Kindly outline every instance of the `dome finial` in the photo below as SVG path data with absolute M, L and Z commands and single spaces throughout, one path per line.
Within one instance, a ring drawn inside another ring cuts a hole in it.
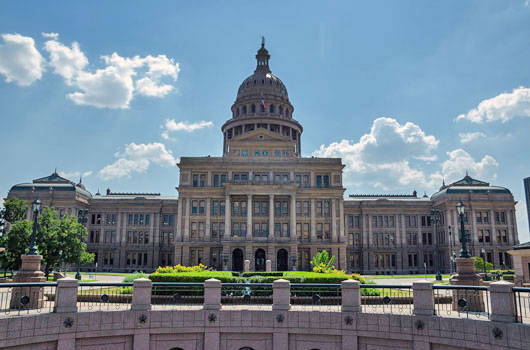
M 261 37 L 261 47 L 258 51 L 256 56 L 257 62 L 257 66 L 255 71 L 261 71 L 270 72 L 269 65 L 268 67 L 268 62 L 270 58 L 268 51 L 265 47 L 265 38 L 262 34 Z

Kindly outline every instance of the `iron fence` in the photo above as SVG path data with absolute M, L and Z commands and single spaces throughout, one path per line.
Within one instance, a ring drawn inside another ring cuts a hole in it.
M 78 311 L 100 311 L 123 310 L 130 310 L 132 302 L 133 283 L 104 283 L 90 282 L 88 283 L 80 283 L 78 289 L 77 301 Z
M 229 308 L 232 306 L 236 306 L 240 309 L 251 309 L 255 310 L 264 309 L 271 309 L 273 300 L 273 285 L 270 283 L 222 283 L 221 292 L 221 303 L 224 308 Z
M 514 287 L 513 290 L 514 294 L 516 314 L 516 318 L 517 322 L 524 323 L 530 323 L 530 288 L 518 287 Z
M 299 284 L 295 283 L 291 285 L 290 293 L 291 295 L 290 300 L 291 308 L 295 310 L 320 311 L 340 311 L 341 309 L 342 300 L 341 285 L 339 284 L 305 284 L 303 283 Z
M 162 282 L 154 282 L 152 285 L 152 290 L 151 303 L 154 309 L 167 309 L 171 308 L 178 309 L 201 309 L 204 302 L 204 283 L 184 283 Z
M 413 291 L 411 285 L 391 285 L 369 284 L 361 284 L 361 308 L 362 312 L 380 313 L 389 314 L 413 314 Z
M 54 306 L 54 301 L 57 284 L 56 282 L 50 282 L 46 283 L 0 283 L 0 312 L 2 312 L 6 315 L 15 315 L 28 314 L 34 312 L 38 313 L 45 312 L 53 312 Z M 49 297 L 53 294 L 53 298 Z
M 488 287 L 484 286 L 469 286 L 447 285 L 434 285 L 435 314 L 439 316 L 446 317 L 471 318 L 478 318 L 489 319 L 490 309 L 490 300 Z

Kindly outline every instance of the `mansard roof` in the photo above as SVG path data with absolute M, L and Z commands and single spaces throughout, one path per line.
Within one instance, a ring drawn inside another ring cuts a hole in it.
M 431 197 L 431 200 L 447 194 L 481 193 L 482 194 L 492 193 L 511 194 L 510 190 L 506 188 L 498 186 L 491 186 L 489 183 L 475 179 L 471 177 L 466 173 L 466 176 L 462 179 L 452 183 L 449 185 L 443 185 L 438 192 L 434 193 Z
M 9 191 L 27 191 L 29 190 L 37 192 L 40 191 L 69 191 L 76 192 L 86 197 L 90 198 L 92 197 L 91 193 L 84 188 L 84 186 L 78 186 L 72 181 L 60 176 L 56 170 L 50 175 L 40 178 L 34 180 L 30 183 L 24 183 L 18 184 L 12 187 Z

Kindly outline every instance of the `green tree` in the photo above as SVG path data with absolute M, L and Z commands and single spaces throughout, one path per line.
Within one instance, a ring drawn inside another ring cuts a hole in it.
M 9 199 L 4 202 L 4 207 L 3 212 L 4 210 L 3 219 L 10 223 L 14 223 L 20 221 L 24 219 L 29 206 L 27 201 L 18 199 L 17 196 Z
M 21 260 L 21 255 L 25 253 L 30 244 L 33 225 L 32 221 L 26 220 L 14 222 L 8 231 L 0 237 L 0 246 L 4 247 L 5 249 L 4 253 L 0 254 L 0 260 L 3 268 L 10 270 L 17 270 L 20 268 Z
M 61 263 L 72 264 L 77 262 L 80 245 L 81 247 L 81 263 L 86 264 L 91 263 L 94 258 L 94 254 L 86 252 L 86 244 L 79 239 L 86 240 L 87 234 L 86 228 L 77 222 L 77 218 L 72 216 L 67 215 L 60 219 L 57 212 L 54 208 L 47 207 L 39 217 L 37 221 L 37 228 L 36 237 L 39 254 L 43 256 L 42 264 L 46 276 Z M 33 222 L 26 220 L 15 222 L 5 234 L 0 237 L 0 245 L 6 248 L 4 254 L 0 255 L 0 259 L 4 268 L 18 270 L 21 262 L 20 255 L 25 254 L 30 243 L 33 226 Z
M 86 264 L 93 261 L 94 255 L 86 252 L 86 245 L 83 241 L 87 239 L 87 231 L 85 227 L 77 222 L 77 218 L 66 214 L 61 220 L 56 209 L 48 207 L 44 209 L 42 216 L 38 219 L 37 242 L 39 252 L 43 257 L 42 265 L 46 276 L 61 263 L 72 264 L 77 262 L 80 245 L 81 247 L 81 263 Z
M 480 257 L 473 257 L 475 266 L 475 270 L 476 272 L 480 272 L 484 271 L 484 260 Z M 486 262 L 486 271 L 488 272 L 492 270 L 493 268 L 493 264 L 488 262 Z

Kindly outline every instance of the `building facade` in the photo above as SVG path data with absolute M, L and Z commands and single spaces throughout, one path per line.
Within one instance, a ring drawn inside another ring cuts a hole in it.
M 14 186 L 7 195 L 31 201 L 38 197 L 44 204 L 58 208 L 60 215 L 77 213 L 79 209 L 89 209 L 88 249 L 97 254 L 98 271 L 119 271 L 152 270 L 161 265 L 193 265 L 202 263 L 217 269 L 242 271 L 244 260 L 249 260 L 251 270 L 265 271 L 267 260 L 271 260 L 273 270 L 310 270 L 310 260 L 317 252 L 325 250 L 335 256 L 335 266 L 340 269 L 367 274 L 421 273 L 452 270 L 452 258 L 459 250 L 459 219 L 456 213 L 456 205 L 461 199 L 467 207 L 467 215 L 464 219 L 466 231 L 472 234 L 471 250 L 475 256 L 485 249 L 485 258 L 499 268 L 512 266 L 507 251 L 518 242 L 514 198 L 509 190 L 474 179 L 467 175 L 461 180 L 443 187 L 430 197 L 419 197 L 415 191 L 412 195 L 350 195 L 344 198 L 343 165 L 340 158 L 301 157 L 303 127 L 293 116 L 294 110 L 283 82 L 271 73 L 269 66 L 270 56 L 263 43 L 256 56 L 257 64 L 254 73 L 242 82 L 231 110 L 233 116 L 222 125 L 223 148 L 221 157 L 182 157 L 179 164 L 178 198 L 146 193 L 112 193 L 91 195 L 80 182 L 76 184 L 54 173 L 50 176 Z

